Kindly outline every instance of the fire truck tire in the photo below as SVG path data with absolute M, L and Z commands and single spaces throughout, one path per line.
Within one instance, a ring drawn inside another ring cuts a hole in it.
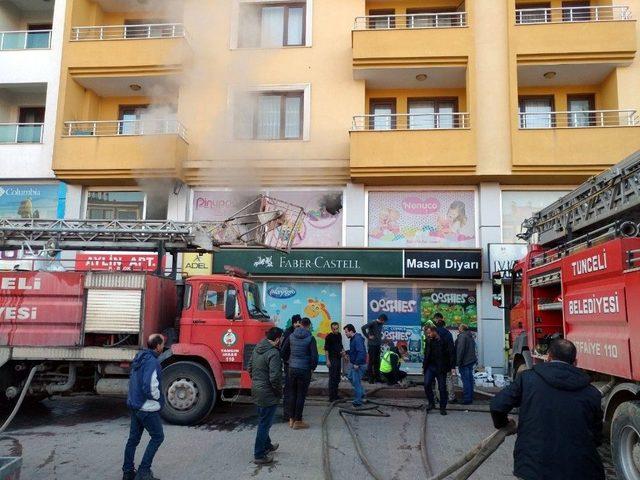
M 629 401 L 621 404 L 616 410 L 612 419 L 611 432 L 611 444 L 613 461 L 620 480 L 640 480 L 640 401 Z
M 214 379 L 204 367 L 194 362 L 183 361 L 172 364 L 163 369 L 162 385 L 165 404 L 160 415 L 169 423 L 180 425 L 191 425 L 199 423 L 207 417 L 216 401 L 217 393 Z

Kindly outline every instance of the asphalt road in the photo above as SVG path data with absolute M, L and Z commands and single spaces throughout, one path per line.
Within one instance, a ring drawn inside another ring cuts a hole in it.
M 154 461 L 154 473 L 163 480 L 230 479 L 280 479 L 323 480 L 320 421 L 327 405 L 315 402 L 305 408 L 305 418 L 313 425 L 309 430 L 293 431 L 281 422 L 272 428 L 272 439 L 281 444 L 274 465 L 258 468 L 251 462 L 256 420 L 253 406 L 222 404 L 205 423 L 194 427 L 165 426 L 165 441 Z M 120 479 L 121 475 L 122 452 L 128 432 L 128 412 L 122 399 L 98 397 L 73 397 L 47 400 L 39 404 L 25 406 L 5 435 L 0 437 L 0 455 L 23 455 L 22 480 Z M 386 418 L 354 417 L 348 418 L 362 441 L 366 454 L 383 477 L 394 480 L 426 478 L 420 457 L 420 430 L 423 418 L 423 412 L 382 407 L 390 416 Z M 488 414 L 456 411 L 446 416 L 429 415 L 427 443 L 430 463 L 434 471 L 442 470 L 493 430 Z M 343 420 L 334 411 L 329 419 L 330 464 L 334 479 L 367 480 L 371 478 L 358 458 L 352 441 Z M 513 436 L 474 474 L 473 479 L 511 479 Z M 137 456 L 138 462 L 142 454 L 141 448 Z M 146 445 L 146 434 L 141 446 Z

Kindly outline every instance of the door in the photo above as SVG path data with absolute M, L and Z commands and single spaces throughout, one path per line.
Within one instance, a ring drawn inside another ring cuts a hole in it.
M 554 103 L 552 96 L 537 96 L 535 97 L 520 97 L 520 128 L 550 128 L 555 126 L 555 117 L 553 113 Z
M 173 37 L 173 27 L 165 24 L 169 22 L 157 19 L 148 19 L 144 20 L 134 19 L 128 19 L 130 20 L 125 20 L 124 37 L 129 39 L 134 38 L 152 38 Z
M 390 130 L 396 128 L 396 99 L 370 99 L 370 114 L 369 129 L 374 130 Z
M 204 281 L 198 285 L 197 305 L 192 318 L 191 339 L 191 344 L 202 344 L 207 346 L 212 350 L 223 365 L 224 370 L 242 371 L 244 336 L 244 322 L 241 315 L 240 302 L 240 293 L 233 284 L 219 281 Z M 236 302 L 236 319 L 230 320 L 225 318 L 225 303 L 229 294 L 235 294 Z
M 460 26 L 460 14 L 452 13 L 452 9 L 433 9 L 411 8 L 407 10 L 407 28 L 442 28 Z
M 551 21 L 551 16 L 550 3 L 545 3 L 519 4 L 516 11 L 516 23 L 520 24 L 531 23 L 547 23 Z
M 143 129 L 140 121 L 143 115 L 148 108 L 148 105 L 121 105 L 119 108 L 119 118 L 120 122 L 118 132 L 121 135 L 139 135 L 143 133 Z
M 591 21 L 591 10 L 589 1 L 566 1 L 562 3 L 563 11 L 563 21 L 566 22 Z
M 52 27 L 52 23 L 44 23 L 42 24 L 28 24 L 27 42 L 26 47 L 28 49 L 43 49 L 50 48 L 50 39 Z
M 567 101 L 568 109 L 569 113 L 568 117 L 568 126 L 573 127 L 586 127 L 595 125 L 595 99 L 594 95 L 569 95 Z
M 367 27 L 370 29 L 388 29 L 395 28 L 395 9 L 373 9 L 369 11 L 369 18 Z
M 20 107 L 19 112 L 17 139 L 18 143 L 42 143 L 42 134 L 45 112 L 45 107 Z
M 435 101 L 426 99 L 409 99 L 408 103 L 409 117 L 409 129 L 416 130 L 436 128 L 435 111 Z

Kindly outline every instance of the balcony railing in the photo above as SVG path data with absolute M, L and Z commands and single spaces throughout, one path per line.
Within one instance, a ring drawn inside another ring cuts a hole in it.
M 570 112 L 566 111 L 550 112 L 523 112 L 519 113 L 519 124 L 521 129 L 576 128 L 640 126 L 640 119 L 637 114 L 636 110 L 594 110 L 592 111 L 576 111 Z
M 177 120 L 173 119 L 146 119 L 142 120 L 99 121 L 69 121 L 64 123 L 63 136 L 100 136 L 102 137 L 115 136 L 167 135 L 172 134 L 177 135 L 186 141 L 186 130 L 182 124 Z
M 32 30 L 30 31 L 0 31 L 0 51 L 36 49 L 49 49 L 51 46 L 51 30 Z
M 453 113 L 437 113 L 415 114 L 371 115 L 361 115 L 353 117 L 352 131 L 378 131 L 401 130 L 425 130 L 448 129 L 465 129 L 470 127 L 469 118 L 469 113 L 463 112 L 457 112 Z
M 467 19 L 466 12 L 447 12 L 443 13 L 421 13 L 402 15 L 377 15 L 356 17 L 354 25 L 354 30 L 391 29 L 417 29 L 442 28 L 465 27 L 467 24 Z
M 614 21 L 631 20 L 631 12 L 628 6 L 615 6 L 583 6 L 567 7 L 545 8 L 529 8 L 516 10 L 516 24 L 535 24 L 573 22 Z
M 141 39 L 174 38 L 180 38 L 185 37 L 185 32 L 184 25 L 179 23 L 169 23 L 167 24 L 149 24 L 127 25 L 95 26 L 89 26 L 73 27 L 71 34 L 71 41 L 77 41 L 116 40 Z
M 43 143 L 43 123 L 0 123 L 0 144 Z

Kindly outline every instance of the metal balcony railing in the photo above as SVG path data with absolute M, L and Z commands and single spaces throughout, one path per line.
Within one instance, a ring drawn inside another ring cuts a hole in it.
M 0 123 L 0 144 L 43 143 L 43 123 Z
M 64 123 L 63 136 L 131 136 L 154 135 L 167 135 L 172 134 L 177 135 L 186 141 L 186 129 L 178 120 L 172 119 L 146 119 L 142 120 L 97 121 L 69 121 Z
M 0 31 L 0 51 L 17 50 L 42 49 L 49 49 L 51 46 L 51 30 L 33 30 L 29 31 Z
M 72 27 L 71 37 L 71 41 L 121 40 L 136 39 L 179 38 L 185 37 L 185 32 L 184 25 L 180 23 L 169 23 L 165 24 L 148 24 L 126 25 L 94 26 Z
M 465 27 L 467 24 L 467 16 L 466 12 L 441 12 L 439 13 L 421 13 L 401 15 L 376 15 L 356 17 L 354 24 L 354 30 L 391 29 L 417 29 Z
M 361 115 L 353 117 L 352 131 L 378 131 L 401 130 L 425 130 L 448 129 L 465 129 L 470 128 L 469 113 L 463 112 L 456 112 L 454 113 L 436 113 L 414 114 L 396 114 L 388 115 L 384 114 L 372 115 Z
M 631 12 L 628 6 L 622 6 L 615 5 L 611 6 L 583 6 L 567 7 L 545 8 L 529 8 L 516 10 L 516 24 L 532 24 L 574 22 L 619 21 L 631 19 Z
M 571 111 L 543 112 L 523 112 L 519 113 L 519 124 L 521 129 L 569 128 L 582 128 L 640 126 L 640 119 L 637 114 L 636 110 L 593 110 L 591 111 Z

